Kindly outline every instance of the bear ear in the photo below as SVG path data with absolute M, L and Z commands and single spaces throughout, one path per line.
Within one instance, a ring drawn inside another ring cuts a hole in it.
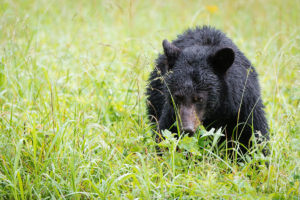
M 228 48 L 224 48 L 217 50 L 214 54 L 209 57 L 209 61 L 213 66 L 216 71 L 222 74 L 224 74 L 229 68 L 233 63 L 235 58 L 235 54 L 233 50 L 234 49 Z
M 164 51 L 164 53 L 167 58 L 167 60 L 168 70 L 172 68 L 175 63 L 176 60 L 180 53 L 180 49 L 171 43 L 166 40 L 163 40 L 162 44 Z

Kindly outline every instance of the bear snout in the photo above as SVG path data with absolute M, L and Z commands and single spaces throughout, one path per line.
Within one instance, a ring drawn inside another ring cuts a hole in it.
M 185 126 L 187 127 L 183 127 L 182 130 L 184 134 L 189 134 L 187 135 L 191 136 L 195 133 L 196 129 L 192 126 Z
M 179 110 L 180 117 L 181 121 L 181 130 L 189 135 L 193 135 L 197 129 L 200 124 L 200 120 L 198 118 L 196 110 L 194 105 L 190 105 L 192 106 L 181 106 Z

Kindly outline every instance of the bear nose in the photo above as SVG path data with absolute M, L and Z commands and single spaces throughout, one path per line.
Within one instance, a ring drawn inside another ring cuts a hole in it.
M 192 136 L 195 132 L 195 128 L 191 126 L 186 126 L 188 127 L 183 127 L 183 132 L 189 135 L 190 136 Z

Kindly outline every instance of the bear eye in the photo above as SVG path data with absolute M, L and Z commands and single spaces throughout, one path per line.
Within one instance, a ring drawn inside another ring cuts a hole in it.
M 203 99 L 204 98 L 195 96 L 193 99 L 193 101 L 199 103 L 203 103 Z
M 174 99 L 176 102 L 183 101 L 183 96 L 178 94 L 176 94 L 175 96 L 174 94 Z

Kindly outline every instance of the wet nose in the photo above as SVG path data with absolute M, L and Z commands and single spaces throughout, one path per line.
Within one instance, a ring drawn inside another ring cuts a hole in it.
M 189 135 L 190 136 L 192 136 L 195 132 L 195 128 L 191 126 L 186 126 L 188 127 L 183 127 L 183 132 Z

